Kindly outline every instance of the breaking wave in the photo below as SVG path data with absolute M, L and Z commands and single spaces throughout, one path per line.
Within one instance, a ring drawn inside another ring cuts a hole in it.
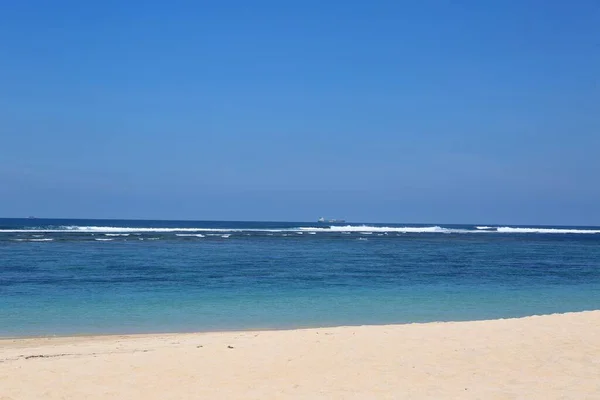
M 284 229 L 268 229 L 216 228 L 161 228 L 139 227 L 124 227 L 102 226 L 62 226 L 64 227 L 52 228 L 9 229 L 0 229 L 0 233 L 102 233 L 106 236 L 126 236 L 126 234 L 153 233 L 199 232 L 220 232 L 224 233 L 233 232 L 283 232 L 296 230 L 294 228 Z
M 424 227 L 393 227 L 371 226 L 360 226 L 348 225 L 346 226 L 332 226 L 328 228 L 301 227 L 299 230 L 311 232 L 339 232 L 343 233 L 350 232 L 357 232 L 363 234 L 369 234 L 375 232 L 389 232 L 412 233 L 440 233 L 451 232 L 452 230 L 438 226 Z M 453 230 L 458 232 L 464 230 Z
M 459 226 L 445 227 L 436 225 L 430 226 L 386 226 L 364 225 L 334 225 L 332 226 L 312 226 L 277 228 L 227 228 L 187 227 L 183 228 L 171 227 L 130 227 L 108 226 L 62 226 L 34 227 L 22 229 L 0 229 L 0 234 L 21 233 L 36 234 L 31 236 L 41 238 L 47 233 L 91 235 L 102 234 L 107 237 L 126 237 L 130 235 L 140 235 L 149 233 L 162 234 L 173 234 L 180 237 L 194 237 L 217 236 L 226 237 L 232 233 L 259 234 L 271 236 L 278 234 L 282 236 L 286 236 L 291 233 L 301 234 L 305 233 L 313 235 L 320 234 L 340 234 L 349 235 L 354 234 L 369 235 L 375 233 L 385 234 L 389 233 L 406 234 L 437 234 L 441 233 L 468 234 L 482 233 L 487 234 L 495 233 L 500 234 L 600 234 L 600 229 L 596 228 L 531 227 L 489 226 Z
M 181 237 L 197 237 L 202 238 L 206 236 L 202 234 L 176 234 L 176 236 Z
M 600 230 L 588 229 L 551 228 L 542 228 L 506 227 L 498 227 L 496 232 L 503 233 L 526 233 L 549 234 L 600 234 Z
M 18 238 L 16 239 L 11 239 L 12 241 L 27 242 L 47 242 L 54 241 L 54 239 L 50 238 L 45 238 L 39 239 L 41 238 L 23 239 Z

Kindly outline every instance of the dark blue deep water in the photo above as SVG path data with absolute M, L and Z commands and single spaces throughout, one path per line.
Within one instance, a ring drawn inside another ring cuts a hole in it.
M 449 226 L 419 225 L 232 222 L 0 219 L 0 336 L 191 331 L 322 326 L 500 318 L 560 312 L 600 309 L 600 228 L 581 227 Z

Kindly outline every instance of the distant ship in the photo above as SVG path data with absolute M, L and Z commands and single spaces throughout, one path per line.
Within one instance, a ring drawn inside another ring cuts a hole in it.
M 347 222 L 343 219 L 326 219 L 323 217 L 322 217 L 318 219 L 319 224 L 320 223 L 344 223 Z

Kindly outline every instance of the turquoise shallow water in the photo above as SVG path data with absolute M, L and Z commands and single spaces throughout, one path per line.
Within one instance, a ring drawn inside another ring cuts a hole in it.
M 54 220 L 0 220 L 0 336 L 102 333 L 126 333 L 278 328 L 500 318 L 600 308 L 600 229 L 585 227 L 542 227 L 397 225 L 222 222 Z

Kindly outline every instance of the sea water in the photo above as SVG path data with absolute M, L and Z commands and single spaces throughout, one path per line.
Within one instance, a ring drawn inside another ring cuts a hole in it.
M 552 313 L 600 309 L 600 227 L 540 227 L 445 225 L 232 222 L 0 219 L 0 336 L 10 336 L 199 331 L 245 329 L 266 329 L 503 318 Z

